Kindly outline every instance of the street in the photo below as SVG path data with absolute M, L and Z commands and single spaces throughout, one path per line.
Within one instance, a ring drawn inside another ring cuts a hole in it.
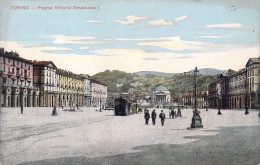
M 1 133 L 0 140 L 0 161 L 1 165 L 18 164 L 96 164 L 190 164 L 260 164 L 260 121 L 257 115 L 258 111 L 250 111 L 249 115 L 244 115 L 244 111 L 238 110 L 222 110 L 222 115 L 217 115 L 217 109 L 209 109 L 209 111 L 201 110 L 203 128 L 188 130 L 187 127 L 190 127 L 192 115 L 192 109 L 182 109 L 182 118 L 169 119 L 169 110 L 164 110 L 167 117 L 164 126 L 161 126 L 159 116 L 161 109 L 156 109 L 157 115 L 156 124 L 154 127 L 150 118 L 149 125 L 145 125 L 144 114 L 140 114 L 125 116 L 114 116 L 114 111 L 105 111 L 99 112 L 92 108 L 81 108 L 81 110 L 74 112 L 64 111 L 60 108 L 57 109 L 58 116 L 51 116 L 52 108 L 24 108 L 24 114 L 20 114 L 20 108 L 3 108 L 0 114 Z M 149 109 L 150 114 L 152 109 Z

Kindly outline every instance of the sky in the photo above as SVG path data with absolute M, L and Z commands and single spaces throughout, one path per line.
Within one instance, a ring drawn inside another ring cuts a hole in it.
M 51 60 L 60 68 L 68 70 L 78 74 L 82 73 L 92 75 L 107 70 L 119 70 L 127 72 L 146 71 L 155 71 L 173 73 L 179 73 L 192 70 L 196 67 L 200 68 L 231 69 L 238 70 L 244 68 L 248 58 L 260 56 L 260 32 L 260 0 L 159 0 L 150 1 L 146 0 L 49 0 L 1 0 L 0 5 L 1 12 L 0 19 L 0 46 L 9 51 L 13 50 L 19 53 L 21 57 L 33 60 Z M 74 7 L 85 7 L 85 9 L 74 9 Z

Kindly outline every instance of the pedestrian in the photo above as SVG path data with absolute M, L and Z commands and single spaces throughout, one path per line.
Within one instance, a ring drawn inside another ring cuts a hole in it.
M 174 110 L 171 110 L 171 115 L 173 119 L 175 115 L 174 113 Z
M 247 105 L 246 108 L 245 113 L 246 115 L 249 114 L 249 110 L 248 112 L 249 107 Z
M 169 112 L 169 118 L 172 118 L 171 113 L 171 109 Z
M 52 111 L 52 115 L 55 116 L 57 115 L 56 106 L 54 106 Z
M 161 122 L 162 126 L 164 126 L 165 114 L 162 109 L 161 112 L 159 116 L 161 118 Z
M 148 125 L 150 117 L 149 110 L 147 110 L 144 112 L 145 124 Z
M 23 114 L 23 106 L 21 104 L 21 114 Z
M 152 122 L 154 126 L 156 122 L 156 118 L 157 114 L 156 115 L 155 108 L 152 113 Z
M 178 107 L 177 116 L 183 117 L 182 116 L 180 107 Z

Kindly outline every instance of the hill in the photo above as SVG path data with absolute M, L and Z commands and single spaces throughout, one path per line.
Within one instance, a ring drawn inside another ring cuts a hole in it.
M 181 75 L 183 73 L 167 73 L 163 72 L 149 71 L 141 71 L 137 72 L 132 73 L 141 77 L 150 76 L 167 77 L 172 77 L 177 75 Z M 226 74 L 227 72 L 227 70 L 221 70 L 210 68 L 201 68 L 203 69 L 199 69 L 199 74 L 213 76 L 219 74 Z M 187 72 L 191 74 L 192 74 L 193 70 L 189 71 Z
M 149 71 L 141 71 L 137 72 L 134 72 L 134 74 L 135 74 L 142 77 L 152 75 L 153 76 L 166 77 L 170 77 L 180 74 L 178 73 L 167 73 L 163 72 Z
M 155 87 L 162 84 L 166 86 L 171 92 L 173 95 L 177 95 L 187 93 L 193 93 L 194 87 L 193 82 L 194 78 L 193 75 L 176 75 L 172 77 L 162 77 L 150 75 L 146 75 L 145 77 L 137 76 L 139 75 L 124 72 L 116 70 L 110 71 L 111 70 L 107 70 L 105 71 L 97 74 L 92 77 L 93 78 L 102 82 L 106 83 L 108 86 L 108 93 L 110 94 L 112 93 L 129 92 L 133 94 L 139 94 L 143 92 L 153 93 L 152 92 Z M 207 86 L 213 78 L 213 76 L 203 75 L 199 75 L 198 78 L 198 91 L 205 92 Z
M 206 75 L 213 75 L 222 74 L 226 74 L 227 72 L 227 70 L 221 70 L 210 68 L 201 68 L 203 69 L 199 69 L 199 74 Z

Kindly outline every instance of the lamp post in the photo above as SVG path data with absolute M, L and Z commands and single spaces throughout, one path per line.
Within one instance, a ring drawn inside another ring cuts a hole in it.
M 193 114 L 191 126 L 191 128 L 203 128 L 202 121 L 202 120 L 199 114 L 200 113 L 197 109 L 197 76 L 199 71 L 198 71 L 197 67 L 195 67 L 194 74 L 194 88 L 195 104 Z

